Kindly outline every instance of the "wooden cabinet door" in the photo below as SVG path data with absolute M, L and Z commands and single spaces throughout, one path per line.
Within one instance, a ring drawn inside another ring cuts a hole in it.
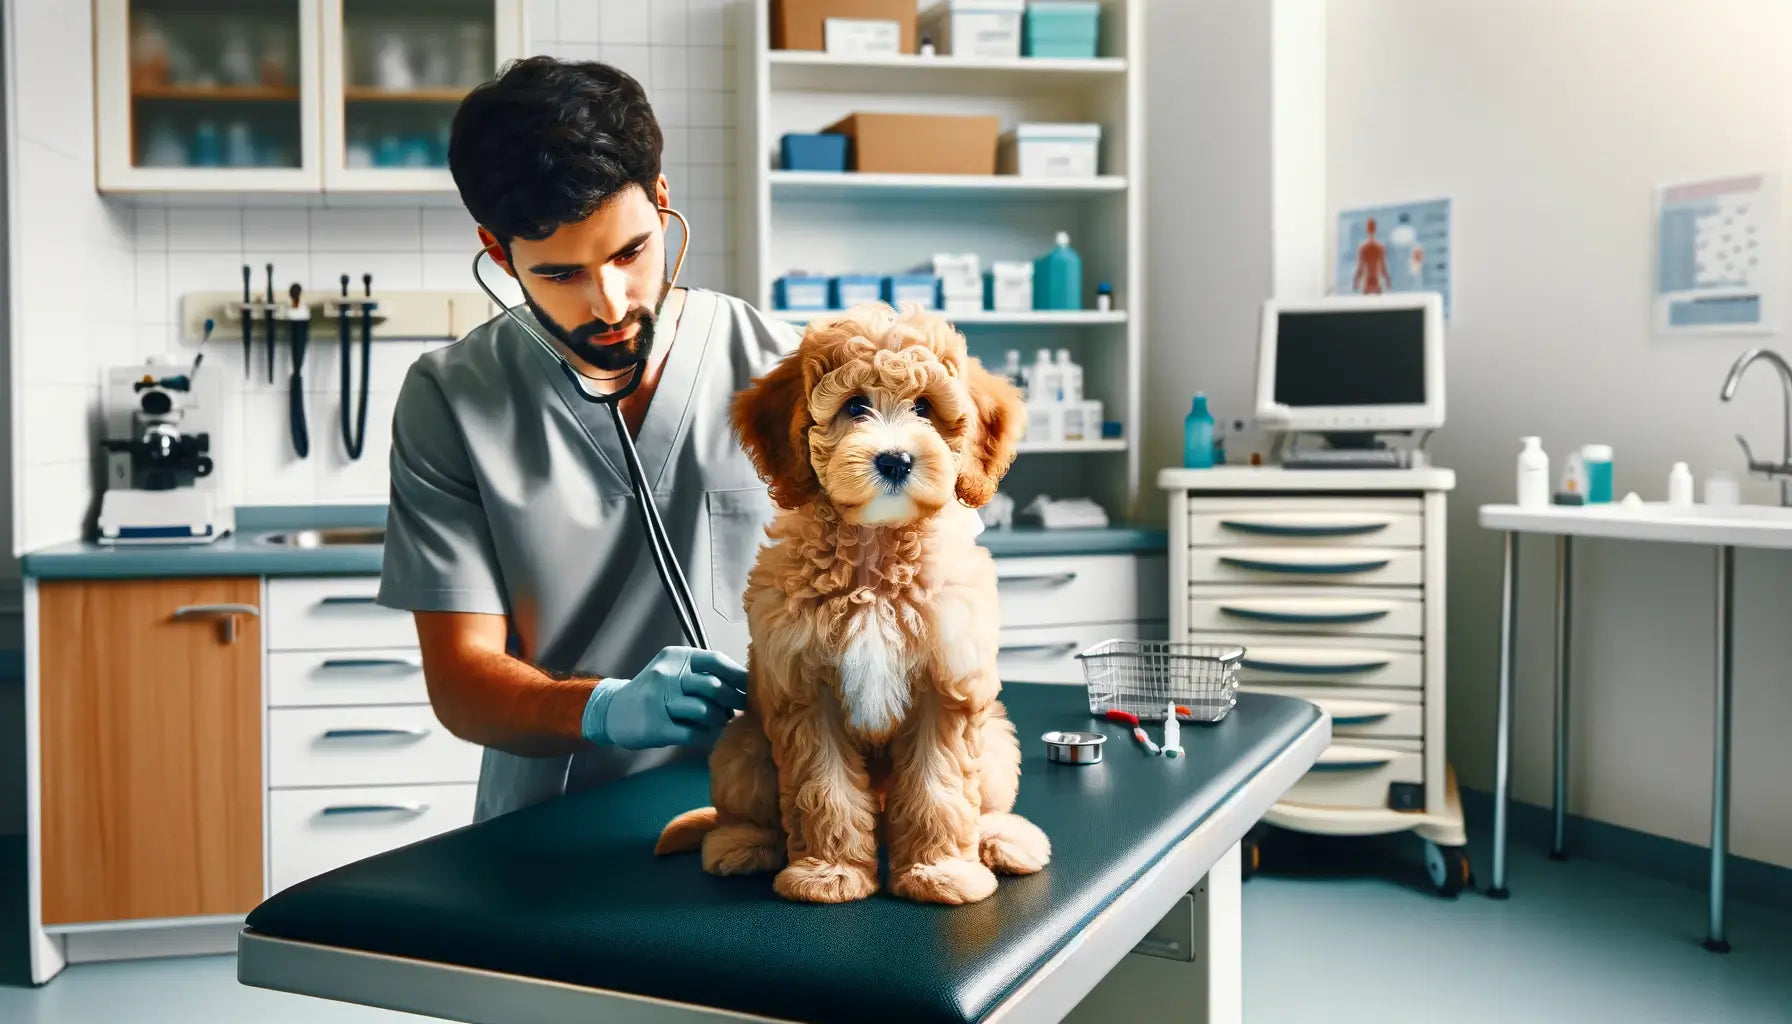
M 256 616 L 208 611 L 219 606 L 258 606 L 258 579 L 233 578 L 136 581 L 58 581 L 39 584 L 43 914 L 46 925 L 246 913 L 263 897 L 261 629 Z

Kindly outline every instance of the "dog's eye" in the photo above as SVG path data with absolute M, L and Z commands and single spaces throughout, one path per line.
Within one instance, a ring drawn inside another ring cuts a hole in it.
M 932 411 L 931 402 L 927 399 L 923 397 L 914 399 L 913 406 L 914 413 L 917 417 L 926 418 L 930 416 Z
M 844 406 L 844 411 L 855 420 L 866 418 L 872 413 L 872 406 L 869 400 L 863 396 L 855 396 L 847 401 Z

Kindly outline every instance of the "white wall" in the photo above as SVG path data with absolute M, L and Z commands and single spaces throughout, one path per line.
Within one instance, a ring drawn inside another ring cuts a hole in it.
M 18 449 L 23 478 L 16 546 L 28 549 L 76 537 L 93 496 L 94 430 L 100 368 L 170 351 L 189 359 L 199 339 L 179 337 L 179 296 L 190 291 L 240 289 L 242 264 L 251 264 L 258 294 L 264 285 L 263 265 L 273 262 L 277 293 L 296 280 L 310 293 L 336 292 L 339 274 L 372 272 L 376 289 L 469 289 L 474 225 L 459 207 L 415 204 L 344 208 L 233 202 L 160 204 L 101 199 L 93 190 L 90 14 L 87 0 L 16 0 L 18 72 L 44 100 L 15 106 L 23 116 L 14 135 L 14 234 L 29 257 L 12 277 L 25 350 L 20 356 L 23 432 Z M 726 0 L 656 0 L 651 4 L 606 0 L 534 0 L 528 5 L 531 52 L 612 62 L 641 79 L 666 133 L 665 167 L 676 204 L 696 225 L 684 281 L 726 288 L 734 243 L 731 217 L 734 47 L 726 27 Z M 275 384 L 265 383 L 265 348 L 257 331 L 253 380 L 244 383 L 239 341 L 210 345 L 204 369 L 226 388 L 211 421 L 219 486 L 229 501 L 251 504 L 386 500 L 386 435 L 403 368 L 429 344 L 376 344 L 366 450 L 358 463 L 348 460 L 338 437 L 337 344 L 314 331 L 307 374 L 312 457 L 300 462 L 290 452 L 286 408 L 288 349 L 282 336 Z
M 1736 431 L 1777 457 L 1781 397 L 1771 377 L 1751 375 L 1729 406 L 1717 394 L 1730 362 L 1752 343 L 1786 348 L 1785 332 L 1766 338 L 1660 338 L 1650 335 L 1651 189 L 1662 181 L 1761 169 L 1792 170 L 1792 6 L 1775 0 L 1434 1 L 1354 0 L 1329 6 L 1327 173 L 1330 207 L 1447 195 L 1454 198 L 1455 318 L 1449 329 L 1449 425 L 1434 441 L 1437 460 L 1459 472 L 1450 519 L 1449 754 L 1465 785 L 1490 787 L 1498 621 L 1499 539 L 1474 525 L 1475 505 L 1511 499 L 1518 436 L 1540 433 L 1558 467 L 1569 445 L 1601 440 L 1617 447 L 1616 488 L 1660 499 L 1672 461 L 1686 460 L 1700 479 L 1717 468 L 1741 469 Z M 1698 844 L 1709 835 L 1713 558 L 1708 550 L 1582 543 L 1573 683 L 1571 811 Z M 1792 771 L 1791 635 L 1784 614 L 1792 605 L 1792 556 L 1741 552 L 1738 557 L 1732 850 L 1741 855 L 1792 866 L 1792 823 L 1783 788 Z M 1550 789 L 1553 552 L 1536 540 L 1525 557 L 1514 776 L 1517 799 L 1547 805 Z M 1769 485 L 1752 483 L 1748 500 L 1776 501 Z

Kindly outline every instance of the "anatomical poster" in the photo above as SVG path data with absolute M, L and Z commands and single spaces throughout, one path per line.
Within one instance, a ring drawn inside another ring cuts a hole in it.
M 1338 217 L 1335 294 L 1378 294 L 1396 292 L 1430 291 L 1440 293 L 1446 320 L 1451 316 L 1452 300 L 1451 199 L 1445 198 L 1339 211 Z
M 1654 317 L 1656 328 L 1663 333 L 1734 334 L 1772 333 L 1778 316 L 1777 180 L 1770 174 L 1754 173 L 1663 186 L 1656 191 Z

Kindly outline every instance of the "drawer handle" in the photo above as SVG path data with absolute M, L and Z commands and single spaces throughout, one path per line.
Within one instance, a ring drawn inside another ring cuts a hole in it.
M 1382 711 L 1380 712 L 1350 712 L 1333 715 L 1333 724 L 1341 726 L 1366 725 L 1385 720 L 1390 716 L 1390 712 Z
M 414 816 L 424 814 L 429 808 L 430 804 L 421 802 L 405 803 L 351 804 L 329 805 L 319 812 L 321 817 L 382 813 L 401 813 Z
M 1078 649 L 1081 645 L 1075 641 L 1051 643 L 1001 645 L 998 654 L 1039 653 L 1051 652 L 1053 653 L 1068 654 Z
M 325 740 L 389 737 L 403 737 L 413 739 L 420 739 L 430 735 L 430 728 L 336 728 L 327 730 L 320 737 Z
M 1312 767 L 1311 771 L 1334 772 L 1369 770 L 1382 767 L 1393 761 L 1397 754 L 1393 752 L 1353 747 L 1343 748 L 1331 748 L 1324 752 Z
M 1369 659 L 1360 661 L 1323 663 L 1317 662 L 1293 662 L 1254 658 L 1247 656 L 1241 662 L 1242 667 L 1261 671 L 1303 675 L 1323 675 L 1368 672 L 1387 667 L 1390 663 L 1388 659 Z
M 1361 536 L 1378 532 L 1387 528 L 1390 524 L 1387 520 L 1328 523 L 1271 522 L 1240 520 L 1222 520 L 1220 524 L 1223 528 L 1241 533 L 1266 536 L 1316 538 Z
M 318 666 L 322 670 L 359 670 L 383 668 L 400 668 L 410 671 L 420 671 L 422 667 L 420 661 L 390 658 L 332 658 L 324 661 Z
M 236 615 L 258 616 L 260 610 L 254 605 L 235 603 L 220 603 L 178 607 L 173 613 L 173 619 L 180 620 L 203 618 L 221 620 L 223 641 L 227 644 L 234 643 L 236 636 Z
M 1053 574 L 1030 574 L 999 576 L 997 581 L 998 585 L 1016 583 L 1023 583 L 1056 586 L 1066 585 L 1077 579 L 1079 573 L 1073 571 Z
M 1344 612 L 1283 612 L 1233 605 L 1220 605 L 1220 611 L 1225 615 L 1250 621 L 1284 624 L 1357 624 L 1375 621 L 1387 617 L 1389 609 L 1367 609 Z
M 377 597 L 373 595 L 332 595 L 321 598 L 319 604 L 323 606 L 364 605 L 377 605 Z
M 1290 574 L 1315 575 L 1342 575 L 1369 572 L 1386 568 L 1391 562 L 1390 558 L 1365 559 L 1345 562 L 1282 562 L 1242 556 L 1221 556 L 1219 561 L 1229 566 L 1260 572 Z

